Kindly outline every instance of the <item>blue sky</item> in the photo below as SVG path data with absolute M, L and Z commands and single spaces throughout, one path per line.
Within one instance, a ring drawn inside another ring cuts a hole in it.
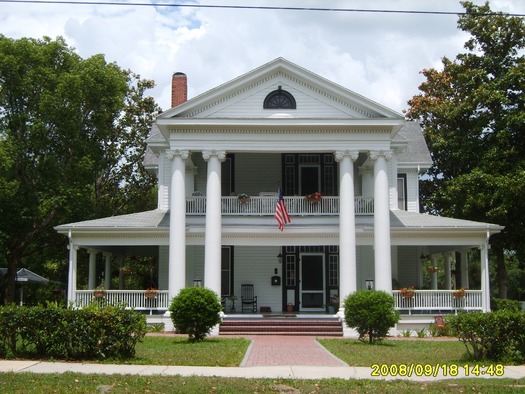
M 406 102 L 415 94 L 422 80 L 420 70 L 430 67 L 439 67 L 443 56 L 453 58 L 461 51 L 467 36 L 457 29 L 457 16 L 366 13 L 192 8 L 84 5 L 73 5 L 0 3 L 0 33 L 11 38 L 29 37 L 62 36 L 83 58 L 99 53 L 105 54 L 106 59 L 156 82 L 157 86 L 151 93 L 164 110 L 169 109 L 171 75 L 175 72 L 184 72 L 188 77 L 188 94 L 191 98 L 280 56 L 358 93 L 400 112 L 407 107 Z M 457 0 L 198 0 L 190 3 L 210 4 L 319 7 L 366 9 L 390 9 L 461 12 L 463 9 Z M 491 0 L 492 10 L 525 14 L 525 0 Z M 173 3 L 188 3 L 187 1 L 164 0 Z M 485 1 L 472 1 L 479 5 Z

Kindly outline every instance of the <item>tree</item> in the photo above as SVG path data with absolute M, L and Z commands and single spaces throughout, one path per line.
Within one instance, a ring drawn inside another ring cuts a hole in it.
M 348 296 L 345 300 L 345 321 L 348 327 L 355 328 L 359 334 L 359 339 L 363 341 L 366 335 L 370 344 L 382 339 L 386 336 L 391 328 L 399 321 L 400 315 L 399 311 L 395 310 L 395 301 L 393 297 L 384 291 L 378 291 L 360 290 Z
M 426 69 L 421 72 L 427 79 L 418 87 L 421 92 L 409 101 L 408 118 L 420 120 L 434 162 L 421 186 L 423 204 L 428 212 L 504 225 L 504 231 L 491 239 L 491 252 L 497 261 L 497 277 L 499 297 L 506 298 L 507 280 L 504 255 L 504 250 L 514 250 L 520 257 L 520 261 L 525 261 L 525 200 L 517 197 L 525 194 L 525 113 L 524 109 L 525 97 L 525 59 L 522 51 L 525 46 L 525 26 L 522 19 L 491 11 L 488 2 L 480 6 L 467 2 L 461 2 L 467 12 L 459 17 L 458 28 L 472 35 L 465 44 L 466 53 L 458 54 L 454 60 L 442 58 L 442 70 Z
M 16 270 L 24 259 L 58 245 L 65 251 L 65 239 L 53 230 L 53 225 L 126 212 L 152 205 L 140 196 L 149 196 L 154 184 L 154 179 L 144 171 L 141 163 L 145 148 L 145 140 L 154 116 L 159 110 L 153 99 L 144 96 L 144 92 L 153 86 L 153 82 L 121 69 L 115 63 L 107 63 L 102 54 L 83 59 L 60 38 L 26 39 L 13 40 L 0 35 L 0 263 L 7 263 L 8 270 L 4 283 L 6 304 L 14 300 Z

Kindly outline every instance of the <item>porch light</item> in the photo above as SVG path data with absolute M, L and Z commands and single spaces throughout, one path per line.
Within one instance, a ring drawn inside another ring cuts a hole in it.
M 193 287 L 202 287 L 202 279 L 194 279 L 193 282 Z
M 279 253 L 277 256 L 277 258 L 279 262 L 279 264 L 282 264 L 283 260 L 283 256 L 282 253 Z
M 374 280 L 369 277 L 365 282 L 367 290 L 372 290 L 374 286 Z

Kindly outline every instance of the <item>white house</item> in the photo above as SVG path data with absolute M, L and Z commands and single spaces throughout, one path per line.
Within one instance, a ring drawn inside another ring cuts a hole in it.
M 253 284 L 259 306 L 279 312 L 291 303 L 295 311 L 327 313 L 330 301 L 341 302 L 347 295 L 368 285 L 393 294 L 399 309 L 408 313 L 458 309 L 489 310 L 488 243 L 490 236 L 503 228 L 496 225 L 421 214 L 418 199 L 418 176 L 432 164 L 419 124 L 405 121 L 402 115 L 281 58 L 277 59 L 194 98 L 186 100 L 186 74 L 173 74 L 173 108 L 159 115 L 149 138 L 146 165 L 158 176 L 158 208 L 152 211 L 61 225 L 56 230 L 70 237 L 70 258 L 68 299 L 77 305 L 87 304 L 93 295 L 97 254 L 105 256 L 107 299 L 123 301 L 136 308 L 165 310 L 170 299 L 184 287 L 202 284 L 223 296 L 237 295 L 236 312 L 241 312 L 241 284 Z M 152 301 L 144 298 L 144 290 L 111 289 L 110 272 L 121 264 L 125 256 L 150 256 L 158 269 L 157 298 Z M 280 232 L 275 216 L 278 186 L 282 191 L 291 221 Z M 415 297 L 406 300 L 397 289 L 413 285 L 420 289 L 427 274 L 431 276 L 431 290 L 416 290 Z M 77 271 L 80 264 L 89 267 L 89 289 L 77 289 Z M 437 273 L 426 273 L 421 256 L 445 275 L 445 288 L 437 289 Z M 468 281 L 468 264 L 479 266 L 480 278 L 476 289 Z M 457 276 L 462 278 L 458 285 L 468 289 L 459 302 L 453 295 Z M 319 191 L 323 197 L 319 203 L 309 202 L 304 196 Z M 89 261 L 76 260 L 80 248 L 89 251 Z M 237 196 L 242 193 L 249 195 L 249 202 L 241 202 Z

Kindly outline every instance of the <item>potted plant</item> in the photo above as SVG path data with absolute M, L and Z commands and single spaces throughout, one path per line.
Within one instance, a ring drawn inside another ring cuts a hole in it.
M 289 312 L 293 312 L 294 308 L 294 304 L 290 302 L 287 305 L 287 311 Z
M 93 296 L 96 298 L 105 298 L 107 294 L 107 293 L 104 287 L 102 285 L 97 287 L 93 290 Z
M 331 296 L 330 299 L 330 301 L 328 305 L 328 313 L 333 314 L 338 310 L 339 306 L 339 297 L 337 296 Z
M 122 275 L 127 276 L 132 274 L 132 269 L 128 267 L 125 267 L 121 268 L 121 271 Z
M 452 294 L 455 298 L 461 298 L 465 297 L 465 288 L 460 288 L 460 289 L 453 291 Z
M 427 272 L 432 273 L 438 272 L 437 271 L 437 267 L 435 266 L 431 266 L 427 267 Z
M 312 204 L 317 203 L 318 203 L 322 200 L 322 196 L 320 192 L 315 192 L 313 193 L 307 194 L 305 198 L 306 198 L 306 200 Z
M 238 196 L 238 199 L 240 203 L 246 203 L 250 202 L 250 196 L 248 194 L 244 193 L 240 193 Z
M 407 298 L 412 298 L 415 294 L 415 288 L 414 286 L 410 286 L 410 287 L 401 288 L 400 291 L 402 297 Z
M 156 298 L 158 293 L 158 289 L 153 287 L 150 287 L 145 290 L 144 294 L 146 298 Z

